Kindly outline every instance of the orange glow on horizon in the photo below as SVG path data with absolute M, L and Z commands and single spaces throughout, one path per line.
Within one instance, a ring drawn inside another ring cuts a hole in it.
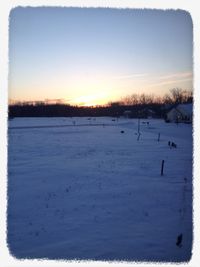
M 70 101 L 67 102 L 72 105 L 83 106 L 87 107 L 86 106 L 90 107 L 93 106 L 106 105 L 110 100 L 109 94 L 104 91 L 100 92 L 98 90 L 95 94 L 95 92 L 91 94 L 83 95 L 79 96 L 75 98 Z

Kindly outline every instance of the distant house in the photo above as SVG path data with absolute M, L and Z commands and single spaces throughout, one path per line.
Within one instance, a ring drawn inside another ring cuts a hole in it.
M 180 104 L 173 108 L 167 113 L 166 120 L 169 122 L 183 122 L 190 123 L 192 122 L 193 110 L 193 104 L 191 103 L 189 104 Z

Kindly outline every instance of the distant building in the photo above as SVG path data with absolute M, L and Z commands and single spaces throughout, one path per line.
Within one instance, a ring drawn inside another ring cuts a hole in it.
M 193 104 L 191 103 L 189 104 L 180 104 L 170 110 L 167 114 L 166 120 L 169 122 L 183 122 L 190 123 L 192 122 L 193 110 Z

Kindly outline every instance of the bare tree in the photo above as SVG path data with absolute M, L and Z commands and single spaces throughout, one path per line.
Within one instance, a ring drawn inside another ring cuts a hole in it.
M 165 94 L 163 98 L 163 103 L 168 104 L 172 104 L 173 103 L 173 99 L 172 98 L 169 94 Z
M 183 102 L 185 103 L 189 103 L 193 102 L 193 94 L 192 90 L 184 90 L 183 93 Z
M 125 105 L 137 105 L 139 103 L 139 99 L 138 94 L 134 94 L 126 96 L 122 98 L 121 99 L 122 103 Z
M 183 103 L 192 102 L 193 98 L 192 95 L 192 91 L 190 90 L 184 90 L 180 88 L 174 88 L 170 90 L 171 96 L 173 103 L 177 104 L 179 103 Z
M 184 95 L 184 91 L 180 88 L 174 88 L 170 90 L 170 92 L 172 96 L 173 102 L 177 104 L 178 103 L 183 103 Z
M 163 104 L 164 102 L 164 98 L 160 96 L 154 96 L 154 103 L 157 104 Z
M 187 103 L 191 103 L 193 99 L 192 91 L 190 90 L 184 90 L 180 88 L 174 88 L 170 90 L 168 94 L 166 94 L 162 97 L 153 95 L 154 94 L 143 94 L 145 93 L 140 94 L 136 94 L 128 95 L 124 97 L 121 98 L 121 102 L 119 102 L 123 105 L 136 105 L 141 104 L 145 105 L 154 104 L 174 104 Z
M 149 95 L 143 93 L 143 95 L 142 93 L 139 97 L 139 103 L 142 104 L 150 104 L 154 103 L 154 95 L 153 94 L 149 94 Z

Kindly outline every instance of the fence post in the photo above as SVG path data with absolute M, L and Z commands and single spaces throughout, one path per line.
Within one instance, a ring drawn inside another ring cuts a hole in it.
M 158 133 L 158 143 L 160 140 L 160 133 Z
M 163 176 L 164 168 L 164 160 L 162 160 L 161 169 L 161 176 Z
M 140 118 L 138 116 L 138 135 L 140 132 Z

